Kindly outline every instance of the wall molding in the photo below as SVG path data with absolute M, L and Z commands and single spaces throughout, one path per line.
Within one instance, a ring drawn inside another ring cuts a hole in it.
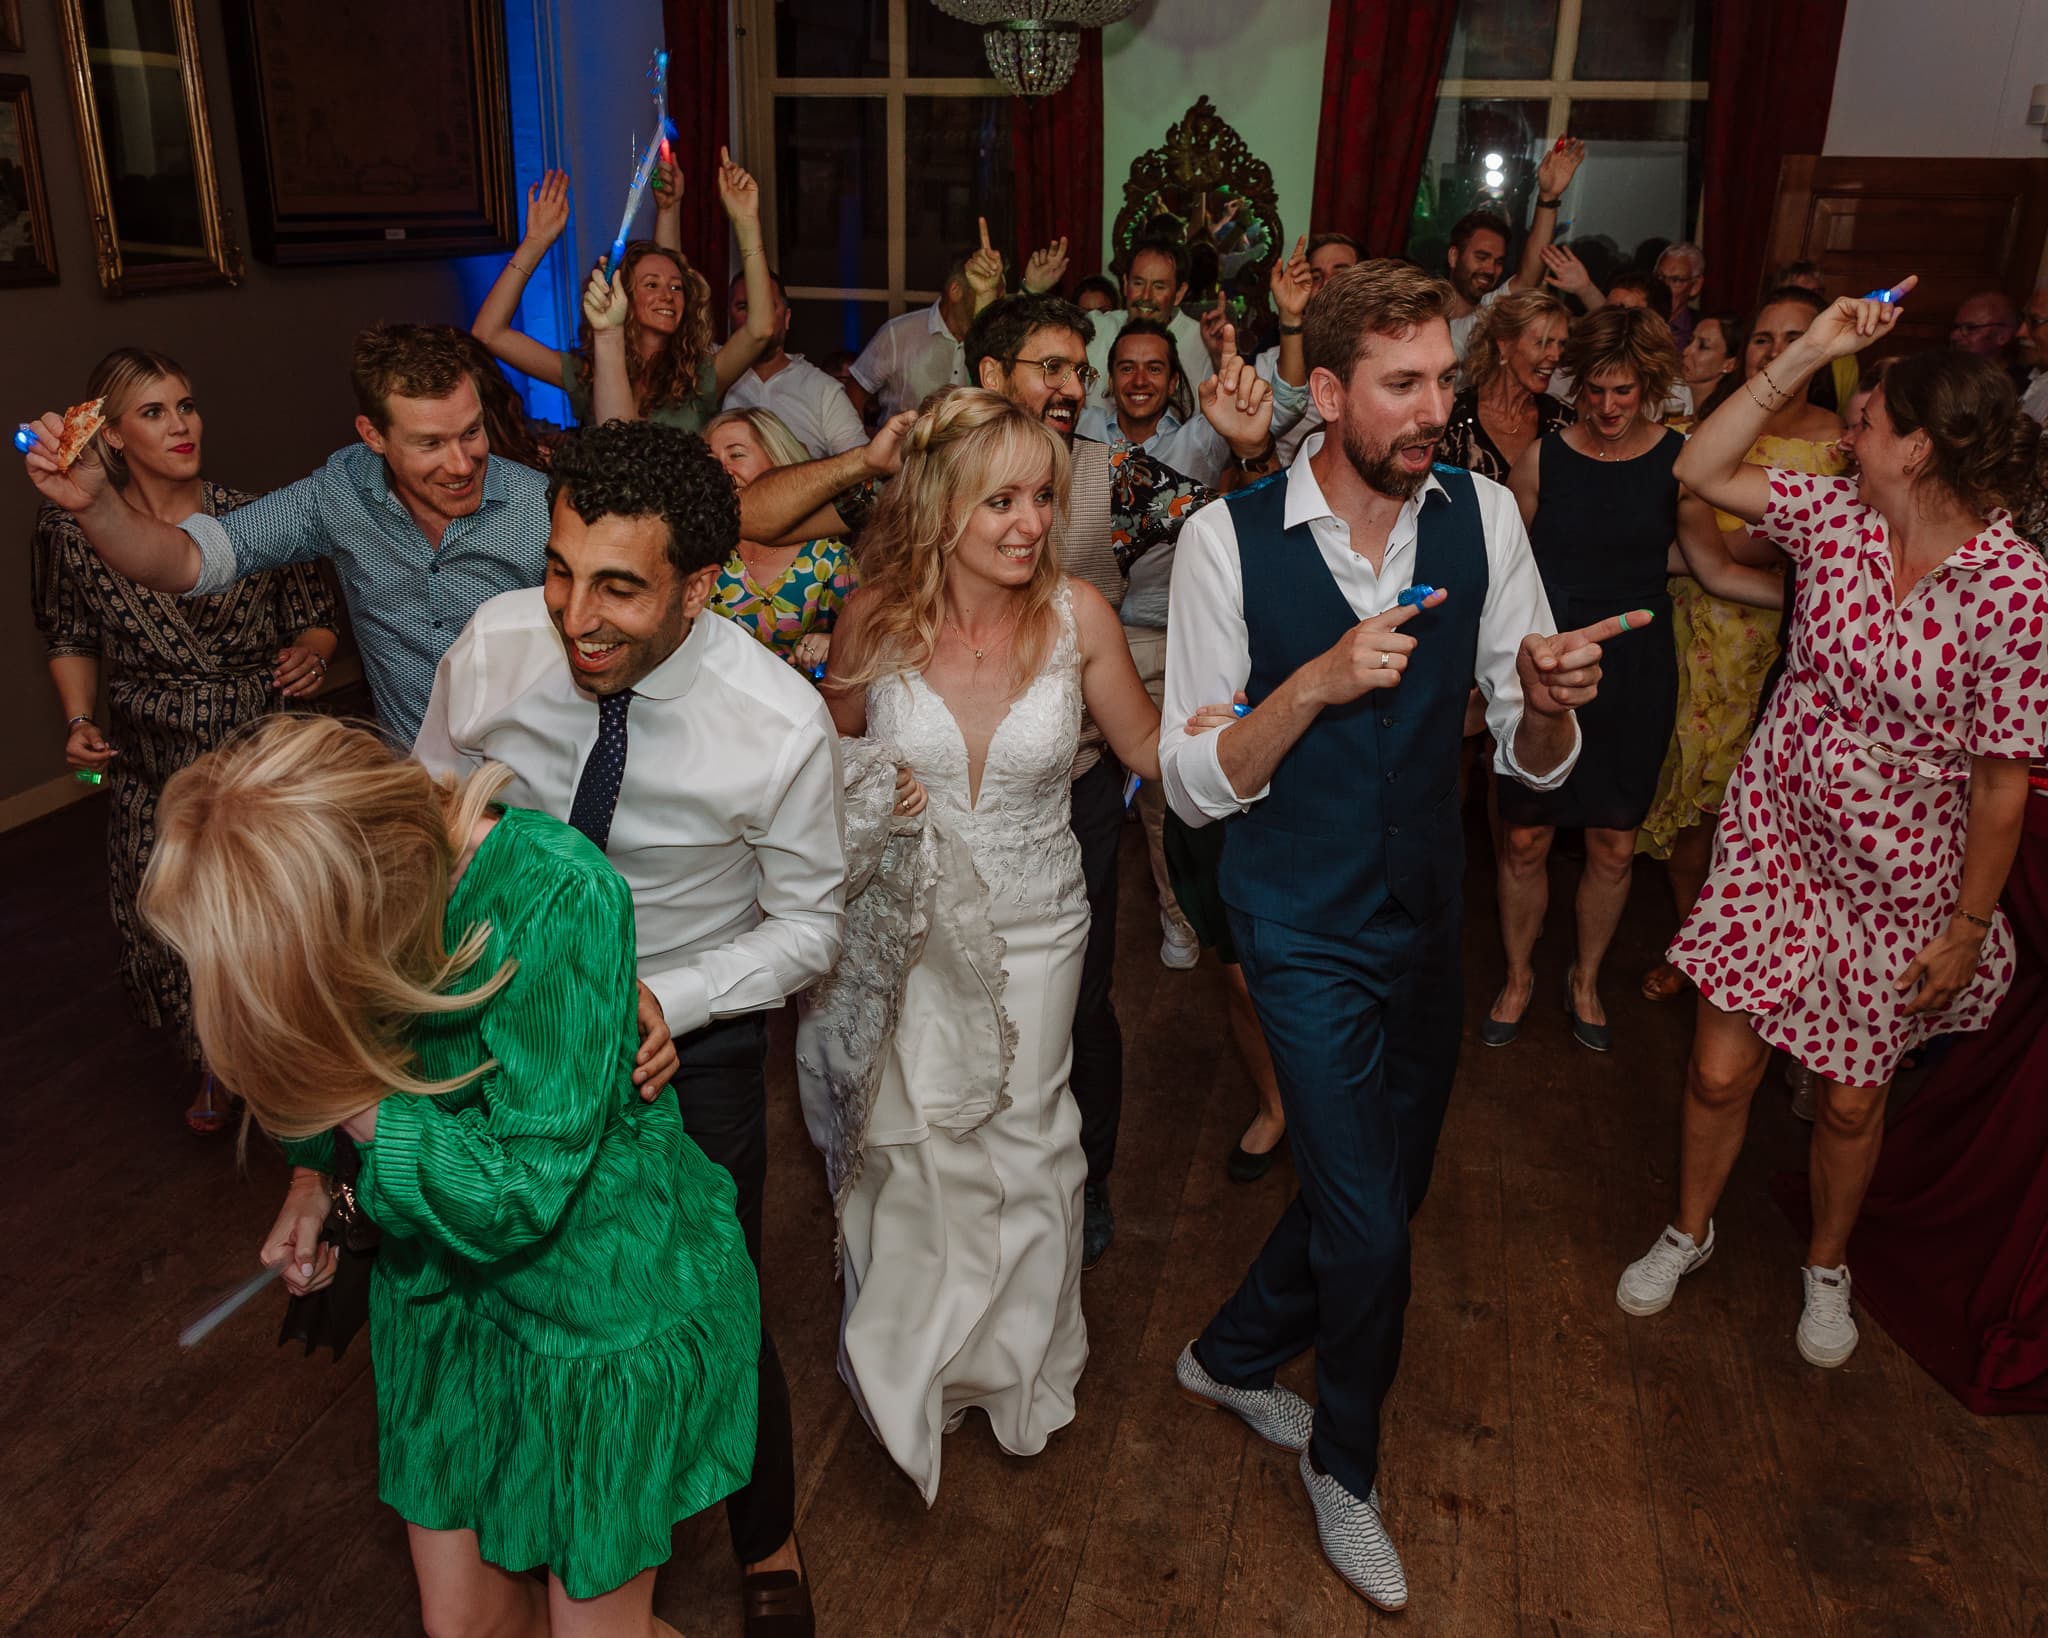
M 0 834 L 34 821 L 67 806 L 101 795 L 103 788 L 85 784 L 77 780 L 71 772 L 0 799 Z

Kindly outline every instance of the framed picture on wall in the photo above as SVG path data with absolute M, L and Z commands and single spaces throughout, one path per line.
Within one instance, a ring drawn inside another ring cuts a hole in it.
M 0 51 L 18 52 L 25 49 L 20 12 L 20 0 L 0 0 Z
M 56 283 L 58 274 L 36 132 L 29 79 L 24 76 L 0 75 L 0 287 Z
M 512 246 L 518 222 L 512 187 L 503 8 L 489 0 L 326 0 L 316 7 L 299 0 L 223 0 L 252 243 L 258 257 L 279 264 L 331 263 L 476 254 Z

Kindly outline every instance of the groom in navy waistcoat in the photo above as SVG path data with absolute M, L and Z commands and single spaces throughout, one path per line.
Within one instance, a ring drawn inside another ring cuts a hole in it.
M 1217 734 L 1167 727 L 1160 750 L 1168 800 L 1187 824 L 1225 826 L 1217 886 L 1278 1077 L 1300 1188 L 1242 1283 L 1176 1365 L 1188 1394 L 1236 1412 L 1266 1438 L 1299 1451 L 1325 1554 L 1355 1588 L 1384 1609 L 1406 1605 L 1406 1579 L 1377 1507 L 1379 1411 L 1397 1368 L 1409 1285 L 1409 1223 L 1427 1188 L 1463 1030 L 1460 937 L 1464 841 L 1458 790 L 1464 709 L 1475 679 L 1485 695 L 1499 774 L 1548 790 L 1566 778 L 1580 748 L 1574 709 L 1595 696 L 1602 642 L 1649 621 L 1641 610 L 1558 636 L 1515 502 L 1505 487 L 1434 462 L 1460 368 L 1447 323 L 1450 286 L 1405 263 L 1374 260 L 1337 274 L 1312 298 L 1304 317 L 1310 393 L 1325 425 L 1288 471 L 1196 514 L 1182 530 L 1169 607 L 1165 723 L 1184 724 L 1201 703 L 1241 694 L 1250 711 Z M 1311 1346 L 1316 1352 L 1317 1406 L 1274 1384 L 1276 1368 Z

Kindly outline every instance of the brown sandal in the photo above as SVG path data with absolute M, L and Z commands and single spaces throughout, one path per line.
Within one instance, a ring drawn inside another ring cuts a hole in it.
M 1654 1002 L 1668 1001 L 1681 995 L 1689 985 L 1687 978 L 1667 961 L 1652 968 L 1645 974 L 1640 987 L 1644 999 Z

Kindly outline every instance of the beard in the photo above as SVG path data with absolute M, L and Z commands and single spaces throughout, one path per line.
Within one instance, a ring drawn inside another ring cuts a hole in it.
M 1385 444 L 1373 444 L 1357 429 L 1347 426 L 1343 429 L 1341 447 L 1347 460 L 1361 480 L 1376 493 L 1404 500 L 1413 497 L 1428 479 L 1431 468 L 1425 466 L 1418 471 L 1409 471 L 1399 464 L 1398 457 L 1402 450 L 1437 443 L 1446 429 L 1444 424 L 1418 426 Z
M 1451 282 L 1461 297 L 1476 306 L 1495 288 L 1501 275 L 1494 273 L 1468 271 L 1455 266 L 1451 270 Z

